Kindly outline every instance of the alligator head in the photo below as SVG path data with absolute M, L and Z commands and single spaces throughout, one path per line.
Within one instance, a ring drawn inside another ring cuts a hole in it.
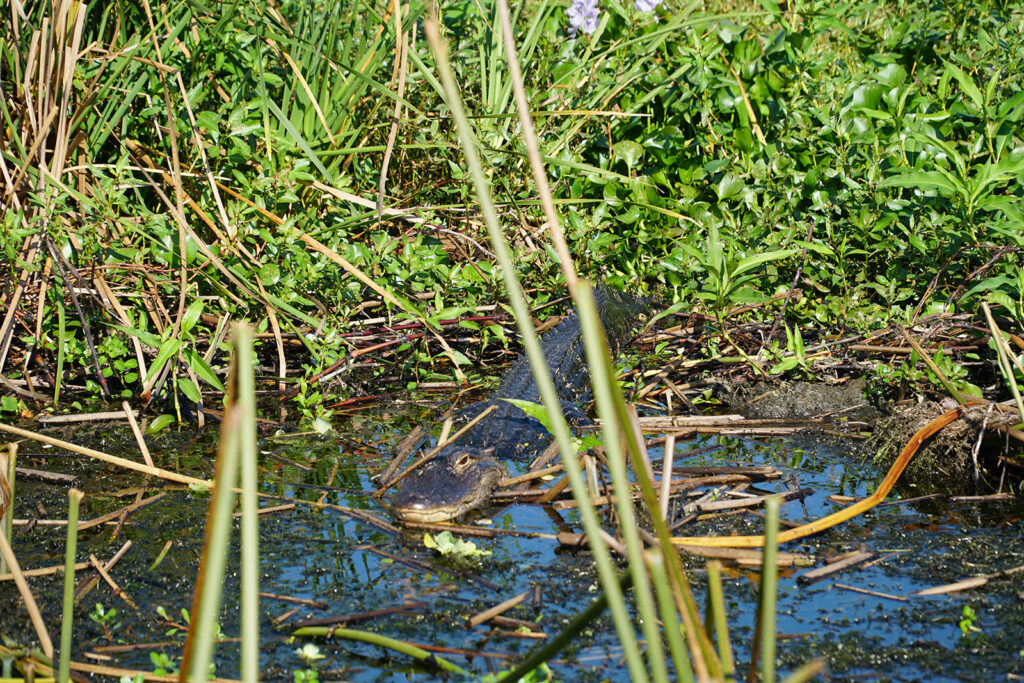
M 451 446 L 444 449 L 412 473 L 401 485 L 392 500 L 391 507 L 395 514 L 404 521 L 429 523 L 453 519 L 486 503 L 495 488 L 506 472 L 504 467 L 492 456 L 493 450 L 461 446 Z

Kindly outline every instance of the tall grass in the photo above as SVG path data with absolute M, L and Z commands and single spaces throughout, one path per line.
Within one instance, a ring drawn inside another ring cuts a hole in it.
M 623 649 L 632 680 L 669 680 L 656 607 L 661 606 L 663 622 L 674 631 L 667 636 L 678 678 L 693 680 L 692 661 L 700 679 L 723 678 L 722 668 L 710 646 L 710 638 L 701 625 L 679 559 L 671 545 L 667 527 L 659 514 L 652 483 L 647 477 L 635 448 L 631 449 L 634 474 L 640 481 L 647 513 L 654 522 L 667 557 L 653 551 L 646 563 L 631 500 L 625 454 L 618 448 L 623 434 L 627 434 L 626 443 L 637 444 L 639 438 L 632 431 L 615 371 L 588 283 L 573 281 L 574 269 L 566 254 L 561 263 L 576 302 L 604 438 L 618 510 L 619 529 L 626 541 L 628 564 L 646 644 L 646 663 L 641 661 L 627 607 L 602 536 L 602 532 L 569 437 L 568 428 L 538 340 L 529 321 L 528 313 L 512 260 L 493 205 L 490 190 L 477 149 L 478 136 L 465 113 L 447 56 L 447 47 L 438 30 L 436 17 L 427 21 L 426 28 L 448 104 L 455 119 L 466 161 L 493 249 L 502 268 L 502 274 L 536 382 L 551 420 L 556 440 L 565 467 Z M 533 163 L 556 243 L 560 235 L 553 211 L 540 164 Z M 531 125 L 525 107 L 520 106 L 521 124 L 536 157 Z M 686 633 L 691 649 L 688 657 L 681 647 L 677 632 L 680 622 L 687 624 Z M 521 90 L 514 50 L 507 50 L 514 86 Z M 765 589 L 774 591 L 774 579 L 767 581 Z M 662 559 L 667 560 L 672 571 L 663 571 Z M 651 575 L 658 600 L 653 600 Z M 774 619 L 766 621 L 771 626 L 774 639 Z M 517 101 L 523 103 L 522 93 L 517 91 Z M 509 22 L 507 14 L 501 18 L 506 26 Z
M 250 328 L 245 323 L 234 326 L 233 339 L 235 350 L 220 436 L 215 479 L 210 501 L 203 548 L 191 613 L 192 617 L 180 670 L 194 681 L 205 681 L 209 677 L 214 648 L 218 637 L 222 590 L 230 550 L 236 487 L 240 468 L 242 472 L 242 552 L 240 566 L 241 589 L 242 645 L 241 671 L 244 681 L 256 681 L 259 674 L 259 638 L 258 579 L 259 575 L 257 489 L 257 457 L 252 339 Z

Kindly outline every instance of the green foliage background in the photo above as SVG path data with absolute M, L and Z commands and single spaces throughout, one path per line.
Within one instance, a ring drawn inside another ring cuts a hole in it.
M 217 387 L 223 356 L 203 357 L 226 315 L 268 322 L 268 309 L 302 342 L 305 378 L 338 360 L 346 350 L 338 335 L 367 314 L 368 287 L 299 237 L 318 239 L 403 304 L 387 306 L 396 321 L 451 318 L 502 297 L 422 30 L 425 5 L 409 3 L 398 28 L 393 7 L 383 2 L 281 2 L 277 8 L 239 0 L 231 3 L 40 3 L 4 31 L 2 47 L 4 202 L 4 302 L 10 302 L 22 268 L 51 283 L 43 307 L 23 299 L 8 375 L 18 377 L 17 357 L 79 375 L 95 391 L 85 333 L 67 294 L 71 280 L 27 255 L 29 239 L 43 233 L 85 279 L 100 274 L 119 295 L 124 317 L 95 295 L 84 306 L 102 370 L 122 396 L 138 395 L 174 359 L 194 373 L 181 379 L 186 394 Z M 653 15 L 607 0 L 596 34 L 568 39 L 565 2 L 521 3 L 514 18 L 531 104 L 575 258 L 581 273 L 697 307 L 724 325 L 723 315 L 741 304 L 764 304 L 744 316 L 775 316 L 781 304 L 768 299 L 796 285 L 804 293 L 785 310 L 790 327 L 865 330 L 938 312 L 973 311 L 987 298 L 1018 326 L 1024 319 L 1024 278 L 1021 274 L 1024 12 L 1012 2 L 815 2 L 691 5 L 669 0 Z M 548 248 L 515 116 L 492 2 L 460 0 L 441 7 L 453 61 L 522 273 L 540 303 L 563 292 L 556 260 Z M 32 78 L 31 42 L 47 17 L 72 27 L 79 11 L 85 12 L 79 51 L 68 86 Z M 407 376 L 446 377 L 465 356 L 415 345 L 393 360 Z M 425 223 L 377 215 L 378 183 L 397 103 L 400 108 L 382 208 L 407 210 Z M 59 176 L 41 172 L 40 144 L 52 154 L 62 139 L 68 149 Z M 33 109 L 46 94 L 63 104 L 45 125 Z M 128 339 L 140 339 L 153 366 L 143 376 Z M 183 202 L 187 233 L 174 218 L 177 186 L 195 203 Z M 407 61 L 396 61 L 399 32 L 409 36 Z M 329 187 L 359 196 L 363 203 L 340 198 Z M 483 343 L 503 333 L 484 325 Z

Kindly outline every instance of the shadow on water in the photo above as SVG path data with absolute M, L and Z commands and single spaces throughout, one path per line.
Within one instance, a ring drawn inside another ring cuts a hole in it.
M 911 680 L 980 680 L 1024 673 L 1024 594 L 1020 574 L 977 589 L 941 597 L 898 600 L 855 592 L 845 586 L 901 598 L 924 588 L 1024 565 L 1021 502 L 961 503 L 932 499 L 918 503 L 880 508 L 823 534 L 783 548 L 823 560 L 860 547 L 876 551 L 883 560 L 806 586 L 796 583 L 801 570 L 782 570 L 779 585 L 780 669 L 792 669 L 817 655 L 826 657 L 831 674 L 840 678 Z M 559 549 L 555 540 L 503 536 L 475 541 L 494 555 L 476 560 L 448 560 L 424 548 L 419 533 L 393 536 L 336 512 L 300 506 L 261 517 L 261 591 L 276 596 L 261 599 L 264 679 L 292 680 L 294 670 L 307 668 L 296 652 L 304 643 L 287 639 L 299 622 L 357 615 L 348 625 L 416 643 L 486 653 L 469 660 L 467 667 L 483 675 L 526 653 L 538 642 L 508 626 L 466 628 L 466 618 L 528 589 L 535 596 L 506 614 L 553 636 L 594 597 L 597 581 L 586 553 Z M 76 607 L 75 658 L 152 671 L 151 652 L 180 658 L 182 609 L 190 606 L 209 496 L 25 445 L 18 465 L 78 475 L 85 493 L 81 518 L 88 520 L 160 492 L 166 495 L 118 525 L 117 520 L 79 533 L 79 559 L 108 558 L 129 539 L 133 546 L 111 572 L 137 610 L 100 583 Z M 386 415 L 358 417 L 336 436 L 265 439 L 261 464 L 264 493 L 366 509 L 386 517 L 385 507 L 365 494 L 373 490 L 369 475 L 387 466 L 388 449 L 422 414 L 398 409 Z M 796 484 L 815 490 L 808 498 L 783 504 L 782 518 L 801 523 L 835 511 L 828 495 L 864 496 L 874 489 L 883 473 L 845 445 L 800 436 L 771 442 L 709 436 L 677 447 L 720 446 L 677 465 L 770 464 L 783 469 L 791 480 L 757 485 L 772 491 Z M 372 646 L 348 641 L 319 642 L 321 680 L 340 677 L 355 681 L 422 679 L 435 676 Z M 605 616 L 552 667 L 557 678 L 627 680 L 614 630 Z M 158 465 L 208 477 L 216 447 L 216 430 L 159 436 L 150 445 Z M 734 645 L 743 672 L 753 634 L 758 572 L 726 567 L 726 597 Z M 24 569 L 63 563 L 64 527 L 32 524 L 15 527 L 14 547 Z M 527 504 L 487 510 L 493 526 L 547 534 L 579 529 L 575 516 Z M 21 477 L 14 517 L 22 519 L 57 519 L 66 516 L 66 489 Z M 33 640 L 31 629 L 12 582 L 0 582 L 0 634 L 23 644 Z M 52 633 L 57 633 L 62 576 L 32 578 L 32 585 Z M 761 533 L 760 518 L 738 513 L 712 523 L 695 522 L 684 533 Z M 227 639 L 237 635 L 238 566 L 229 568 L 221 624 Z M 217 674 L 237 676 L 237 644 L 218 647 Z M 698 596 L 703 592 L 704 560 L 687 560 Z M 88 437 L 103 441 L 108 451 L 127 436 L 115 429 Z M 972 608 L 977 632 L 962 635 L 963 608 Z M 97 602 L 118 613 L 104 625 L 94 620 Z M 405 605 L 404 611 L 364 615 Z M 170 548 L 160 563 L 151 567 L 169 542 Z

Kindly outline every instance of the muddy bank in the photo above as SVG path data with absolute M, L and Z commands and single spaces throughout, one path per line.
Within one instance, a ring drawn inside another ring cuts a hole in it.
M 714 391 L 716 397 L 728 406 L 728 410 L 752 419 L 802 420 L 819 419 L 832 424 L 857 422 L 859 426 L 869 428 L 875 424 L 879 417 L 879 412 L 864 395 L 868 384 L 860 378 L 842 383 L 832 384 L 805 382 L 757 382 L 752 384 L 716 383 Z
M 874 406 L 865 395 L 866 381 L 858 379 L 839 384 L 793 382 L 741 384 L 719 384 L 715 395 L 732 411 L 751 419 L 822 420 L 827 427 L 839 426 L 849 431 L 872 430 L 872 435 L 863 448 L 880 468 L 889 468 L 916 433 L 930 422 L 956 406 L 927 402 L 905 406 Z M 1008 489 L 1020 493 L 1019 484 L 1024 475 L 1020 443 L 1006 437 L 1006 429 L 1016 422 L 1014 414 L 982 405 L 965 408 L 962 417 L 924 441 L 900 478 L 898 486 L 914 495 L 933 493 L 987 493 Z
M 1020 461 L 1021 450 L 1020 443 L 1007 437 L 1005 430 L 1016 422 L 1012 414 L 1002 412 L 989 404 L 963 408 L 961 417 L 924 442 L 908 466 L 898 486 L 913 489 L 914 495 L 933 493 L 988 493 L 1007 490 L 1020 494 L 1020 484 L 1024 469 Z M 892 413 L 880 421 L 869 444 L 877 464 L 882 467 L 889 467 L 918 430 L 955 406 L 929 402 L 894 408 Z

